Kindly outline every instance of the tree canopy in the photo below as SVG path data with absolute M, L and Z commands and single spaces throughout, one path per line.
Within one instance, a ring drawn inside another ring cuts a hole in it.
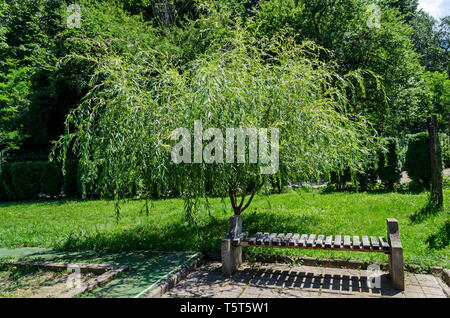
M 374 136 L 399 136 L 420 131 L 426 117 L 434 113 L 439 114 L 441 126 L 448 127 L 449 35 L 449 16 L 437 21 L 417 9 L 417 1 L 365 0 L 194 0 L 190 1 L 132 0 L 79 1 L 81 20 L 80 28 L 68 24 L 68 4 L 62 0 L 1 0 L 0 5 L 0 145 L 2 153 L 8 152 L 12 158 L 33 155 L 47 157 L 56 141 L 65 156 L 80 158 L 85 189 L 120 198 L 136 193 L 169 192 L 183 194 L 190 202 L 206 194 L 229 195 L 237 207 L 244 207 L 236 197 L 248 194 L 275 179 L 320 178 L 329 172 L 349 168 L 355 172 L 362 171 L 376 144 Z M 182 127 L 192 130 L 195 120 L 201 120 L 204 129 L 217 128 L 224 134 L 228 127 L 278 128 L 280 135 L 280 163 L 278 173 L 270 177 L 261 173 L 260 166 L 252 164 L 226 165 L 197 164 L 175 165 L 170 159 L 170 149 L 175 141 L 169 138 L 171 130 Z

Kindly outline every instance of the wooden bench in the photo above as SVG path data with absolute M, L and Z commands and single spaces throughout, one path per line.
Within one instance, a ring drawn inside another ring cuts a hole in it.
M 225 276 L 231 276 L 239 267 L 242 263 L 242 247 L 251 246 L 260 247 L 279 248 L 313 249 L 343 251 L 368 252 L 384 253 L 389 255 L 389 272 L 395 289 L 404 290 L 404 272 L 403 251 L 399 234 L 398 221 L 395 219 L 387 219 L 387 238 L 371 236 L 330 235 L 289 233 L 285 234 L 257 232 L 254 237 L 249 237 L 247 233 L 242 231 L 242 219 L 240 215 L 231 217 L 229 229 L 227 236 L 222 241 L 222 271 Z

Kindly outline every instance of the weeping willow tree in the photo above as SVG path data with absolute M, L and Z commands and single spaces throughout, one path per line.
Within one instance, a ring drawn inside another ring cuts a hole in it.
M 55 147 L 63 161 L 70 150 L 79 157 L 84 193 L 94 190 L 105 196 L 113 197 L 118 201 L 136 194 L 148 194 L 155 185 L 161 190 L 176 189 L 185 200 L 186 214 L 192 216 L 202 202 L 206 202 L 209 195 L 228 197 L 235 215 L 239 215 L 249 206 L 257 191 L 276 176 L 289 180 L 308 180 L 324 178 L 332 171 L 342 171 L 347 168 L 360 173 L 374 153 L 376 142 L 369 124 L 363 118 L 347 112 L 351 92 L 362 87 L 360 73 L 338 76 L 335 63 L 319 61 L 318 55 L 323 49 L 309 42 L 300 45 L 287 36 L 280 35 L 269 40 L 257 40 L 238 27 L 233 37 L 214 46 L 206 53 L 181 69 L 168 64 L 158 52 L 142 52 L 131 57 L 112 56 L 97 60 L 97 70 L 91 80 L 91 89 L 80 106 L 72 111 L 66 120 L 66 131 Z M 268 156 L 277 152 L 276 168 L 268 175 L 264 162 L 251 160 L 251 138 L 243 139 L 247 150 L 244 156 L 221 160 L 197 162 L 184 152 L 189 148 L 195 157 L 196 146 L 217 159 L 228 145 L 218 146 L 230 128 L 267 129 L 278 134 L 277 139 L 270 138 Z M 186 160 L 174 163 L 172 151 L 184 138 L 180 135 L 174 136 L 174 131 L 194 132 L 195 124 L 201 122 L 202 128 L 199 146 L 198 140 L 184 140 L 184 149 L 177 149 Z M 208 147 L 215 142 L 217 147 Z

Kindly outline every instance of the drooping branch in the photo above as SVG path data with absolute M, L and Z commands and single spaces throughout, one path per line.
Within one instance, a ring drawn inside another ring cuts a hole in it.
M 255 188 L 252 192 L 250 197 L 244 207 L 241 208 L 240 213 L 241 213 L 246 209 L 247 209 L 250 204 L 252 201 L 256 192 L 256 190 Z
M 244 203 L 246 194 L 245 195 L 245 191 L 242 191 L 241 202 L 240 200 L 239 208 L 241 209 Z

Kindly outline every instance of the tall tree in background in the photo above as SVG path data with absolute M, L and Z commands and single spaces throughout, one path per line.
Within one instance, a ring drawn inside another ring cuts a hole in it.
M 449 70 L 450 62 L 449 49 L 450 29 L 448 26 L 448 18 L 444 18 L 439 24 L 433 17 L 422 11 L 416 12 L 414 17 L 410 23 L 413 29 L 412 39 L 416 50 L 421 56 L 421 63 L 430 71 L 446 72 Z
M 412 29 L 406 24 L 398 10 L 389 6 L 382 6 L 379 27 L 370 25 L 368 21 L 373 18 L 368 1 L 348 0 L 328 0 L 324 6 L 322 1 L 266 0 L 259 2 L 260 7 L 255 20 L 264 22 L 259 30 L 262 35 L 268 35 L 283 28 L 290 28 L 298 40 L 313 40 L 333 52 L 343 74 L 359 68 L 371 71 L 380 76 L 384 91 L 380 89 L 379 82 L 369 78 L 367 83 L 366 92 L 354 100 L 354 113 L 364 113 L 374 124 L 379 132 L 388 135 L 395 135 L 415 131 L 417 123 L 422 122 L 429 114 L 431 107 L 428 88 L 425 84 L 425 70 L 420 64 L 419 55 L 415 52 L 410 38 Z

